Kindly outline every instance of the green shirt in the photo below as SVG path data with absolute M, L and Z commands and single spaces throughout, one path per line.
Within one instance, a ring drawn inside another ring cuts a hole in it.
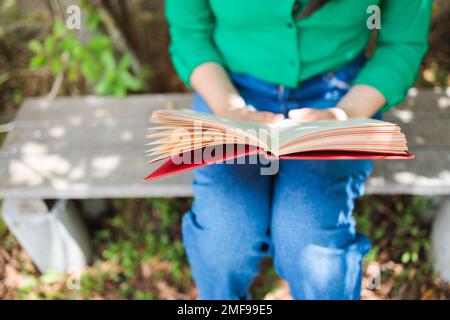
M 182 80 L 189 86 L 189 79 L 192 72 L 196 67 L 205 62 L 216 62 L 233 72 L 244 73 L 265 81 L 295 88 L 304 80 L 312 76 L 335 69 L 352 60 L 364 50 L 372 31 L 367 26 L 366 21 L 373 13 L 366 13 L 369 6 L 375 4 L 381 8 L 381 27 L 377 39 L 377 47 L 373 55 L 355 79 L 353 84 L 365 84 L 376 88 L 385 96 L 387 103 L 381 111 L 385 111 L 403 100 L 409 87 L 413 84 L 421 61 L 427 49 L 427 37 L 431 14 L 432 0 L 332 0 L 312 15 L 297 22 L 293 19 L 292 10 L 296 0 L 166 0 L 166 10 L 171 38 L 170 50 L 175 67 Z M 309 0 L 300 0 L 300 11 Z

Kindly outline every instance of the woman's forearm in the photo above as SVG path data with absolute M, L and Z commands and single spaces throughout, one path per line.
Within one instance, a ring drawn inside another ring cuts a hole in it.
M 232 83 L 227 73 L 221 65 L 213 62 L 208 62 L 202 64 L 195 68 L 190 77 L 190 82 L 192 86 L 202 97 L 210 107 L 215 114 L 227 117 L 262 122 L 275 122 L 284 118 L 284 115 L 276 114 L 269 112 L 258 112 L 254 109 L 247 107 L 246 103 Z
M 226 72 L 221 65 L 213 62 L 207 62 L 197 67 L 192 73 L 190 80 L 192 87 L 200 94 L 210 107 L 214 113 L 221 115 L 225 113 L 230 109 L 242 108 L 245 107 L 245 102 L 240 95 L 230 80 Z
M 348 92 L 339 102 L 336 107 L 340 108 L 344 111 L 348 118 L 370 118 L 375 114 L 385 105 L 386 101 L 383 95 L 376 89 L 370 86 L 364 85 L 354 85 Z

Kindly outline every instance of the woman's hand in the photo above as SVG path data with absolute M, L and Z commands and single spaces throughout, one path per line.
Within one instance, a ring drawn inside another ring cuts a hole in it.
M 350 118 L 371 118 L 381 107 L 385 105 L 386 101 L 383 95 L 375 88 L 365 85 L 354 85 L 340 101 L 335 107 L 324 109 L 303 108 L 289 111 L 289 117 L 295 120 L 300 121 L 324 120 L 328 119 L 333 120 L 344 120 Z
M 217 115 L 229 118 L 251 121 L 267 123 L 274 123 L 281 120 L 285 118 L 283 114 L 277 114 L 270 112 L 264 112 L 258 111 L 252 106 L 247 105 L 244 99 L 236 92 L 232 92 L 224 99 L 226 102 L 222 107 L 217 109 L 215 112 Z
M 239 108 L 233 109 L 234 108 L 226 109 L 216 113 L 218 115 L 230 118 L 243 120 L 259 122 L 268 123 L 274 123 L 281 120 L 285 118 L 283 114 L 277 114 L 270 112 L 263 112 L 257 111 L 251 107 L 247 107 L 243 108 Z
M 304 108 L 291 110 L 288 115 L 291 119 L 302 122 L 306 121 L 325 120 L 344 120 L 348 119 L 346 112 L 340 108 L 334 107 L 332 108 L 322 109 Z

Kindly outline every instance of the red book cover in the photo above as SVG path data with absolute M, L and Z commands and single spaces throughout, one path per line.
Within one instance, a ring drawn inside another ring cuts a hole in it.
M 207 159 L 203 157 L 196 163 L 178 163 L 179 161 L 172 158 L 166 160 L 162 160 L 163 164 L 157 169 L 146 177 L 144 180 L 147 181 L 162 177 L 179 173 L 214 164 L 241 157 L 260 153 L 269 158 L 276 158 L 286 160 L 359 160 L 363 159 L 382 160 L 404 160 L 413 159 L 415 156 L 409 153 L 395 154 L 388 154 L 380 152 L 350 151 L 310 151 L 285 155 L 278 157 L 268 154 L 263 150 L 257 147 L 245 145 L 243 148 L 233 148 L 234 152 L 228 152 L 227 154 L 214 157 Z M 192 159 L 194 158 L 193 154 L 196 150 L 192 150 L 187 158 Z M 183 157 L 183 153 L 176 158 L 179 159 Z

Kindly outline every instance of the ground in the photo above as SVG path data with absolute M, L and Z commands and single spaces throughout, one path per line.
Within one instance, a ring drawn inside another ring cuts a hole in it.
M 180 236 L 180 221 L 182 213 L 190 206 L 191 199 L 125 199 L 121 200 L 109 200 L 109 211 L 97 221 L 89 223 L 95 253 L 92 265 L 83 273 L 79 282 L 71 277 L 63 277 L 55 273 L 40 274 L 26 253 L 9 232 L 0 218 L 0 226 L 0 299 L 192 299 L 196 297 L 196 293 Z M 373 248 L 365 259 L 366 274 L 363 283 L 363 299 L 450 299 L 450 286 L 434 275 L 428 258 L 430 226 L 427 217 L 435 209 L 432 201 L 416 196 L 366 196 L 359 201 L 356 210 L 359 230 L 369 236 L 373 242 Z M 276 274 L 268 258 L 262 263 L 262 271 L 252 285 L 253 296 L 257 299 L 290 299 L 288 287 Z M 377 269 L 381 270 L 381 281 L 378 289 L 370 290 L 366 288 L 367 280 Z

